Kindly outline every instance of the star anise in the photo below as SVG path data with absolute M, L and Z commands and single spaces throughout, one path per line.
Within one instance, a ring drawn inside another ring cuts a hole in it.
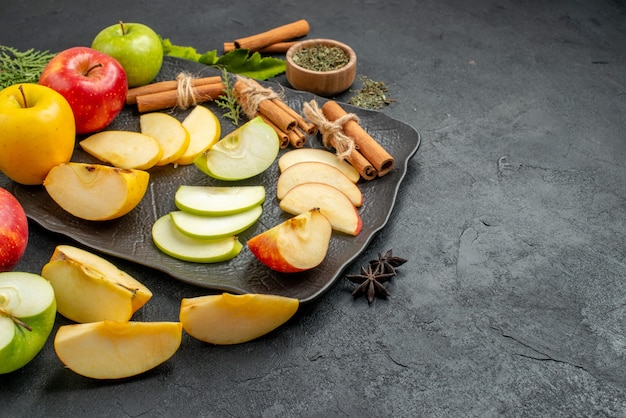
M 390 273 L 380 272 L 380 267 L 373 269 L 369 263 L 366 270 L 362 265 L 361 268 L 361 273 L 357 275 L 346 275 L 346 278 L 355 283 L 360 285 L 353 291 L 352 295 L 356 298 L 362 295 L 366 295 L 368 302 L 371 304 L 375 296 L 385 298 L 391 295 L 382 283 L 386 282 L 393 277 L 396 273 Z
M 370 260 L 369 263 L 375 270 L 381 268 L 381 273 L 391 273 L 396 274 L 396 268 L 407 262 L 404 258 L 393 256 L 392 248 L 383 255 L 380 253 L 378 253 L 378 259 Z

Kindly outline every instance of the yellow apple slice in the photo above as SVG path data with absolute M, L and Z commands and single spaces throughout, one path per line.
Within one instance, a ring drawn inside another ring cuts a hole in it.
M 334 187 L 342 191 L 351 201 L 357 207 L 361 207 L 363 200 L 363 196 L 361 191 L 357 185 L 349 179 L 345 173 L 335 167 L 325 163 L 317 162 L 301 162 L 293 165 L 284 170 L 279 176 L 277 183 L 277 198 L 281 200 L 289 190 L 299 184 L 311 182 L 316 182 L 325 183 Z
M 174 211 L 170 213 L 173 223 L 177 229 L 186 235 L 197 238 L 204 239 L 214 239 L 237 235 L 252 226 L 260 217 L 262 213 L 262 207 L 259 205 L 245 211 L 227 215 L 217 216 L 210 216 L 198 215 L 182 211 Z
M 356 236 L 362 228 L 362 220 L 356 208 L 345 194 L 339 190 L 324 183 L 319 183 L 312 182 L 308 183 L 304 183 L 294 187 L 287 192 L 279 204 L 280 208 L 286 212 L 295 215 L 300 214 L 314 208 L 319 208 L 322 214 L 328 218 L 334 230 Z
M 140 115 L 140 128 L 142 133 L 151 137 L 156 140 L 162 150 L 162 154 L 160 160 L 155 163 L 156 166 L 164 166 L 177 160 L 183 155 L 190 143 L 190 136 L 188 131 L 178 119 L 168 114 L 160 112 L 153 112 Z
M 333 153 L 325 149 L 311 148 L 297 148 L 289 151 L 283 154 L 278 161 L 279 170 L 282 172 L 292 165 L 302 162 L 308 162 L 313 161 L 322 162 L 333 166 L 344 172 L 352 182 L 357 183 L 360 178 L 359 172 L 351 165 L 346 161 L 339 158 Z
M 221 134 L 221 126 L 219 120 L 216 115 L 207 108 L 201 105 L 197 105 L 187 116 L 182 123 L 188 132 L 190 137 L 190 141 L 188 146 L 184 153 L 174 163 L 180 165 L 189 165 L 193 163 L 196 158 L 217 142 Z
M 118 168 L 145 170 L 154 166 L 160 159 L 162 155 L 162 150 L 158 142 L 150 136 L 138 132 L 128 131 L 117 131 L 111 130 L 96 133 L 79 142 L 82 149 L 93 156 L 104 162 L 109 163 Z
M 104 165 L 70 162 L 55 166 L 48 174 L 43 184 L 51 198 L 62 208 L 76 217 L 88 220 L 100 221 L 118 218 L 128 213 L 139 204 L 146 192 L 149 181 L 149 173 L 141 170 L 122 169 Z
M 255 257 L 269 268 L 280 272 L 289 273 L 298 272 L 311 269 L 319 265 L 326 257 L 332 233 L 332 227 L 330 221 L 316 208 L 304 212 L 277 225 L 249 239 L 247 245 Z
M 137 375 L 152 369 L 170 359 L 179 349 L 182 339 L 182 324 L 178 322 L 122 322 L 106 320 L 104 321 L 81 324 L 64 325 L 59 328 L 54 339 L 54 348 L 57 355 L 63 364 L 76 373 L 94 379 L 119 379 Z
M 131 276 L 100 256 L 70 245 L 59 245 L 55 249 L 48 263 L 43 266 L 41 275 L 49 281 L 53 287 L 57 300 L 57 310 L 60 314 L 73 321 L 81 323 L 102 321 L 106 319 L 118 321 L 126 321 L 152 297 L 152 293 L 148 288 Z
M 297 311 L 299 304 L 298 299 L 274 295 L 254 294 L 235 295 L 227 293 L 219 295 L 211 295 L 192 298 L 184 298 L 181 303 L 180 318 L 184 330 L 191 336 L 201 341 L 212 344 L 223 345 L 238 344 L 253 340 L 274 330 L 289 320 Z
M 211 216 L 226 215 L 247 210 L 264 202 L 266 195 L 265 189 L 263 185 L 253 186 L 210 186 L 180 185 L 175 194 L 175 204 L 178 209 L 194 214 Z
M 158 219 L 153 225 L 152 230 L 152 236 L 154 244 L 163 252 L 170 256 L 181 260 L 200 263 L 212 263 L 224 261 L 234 258 L 241 250 L 243 246 L 236 236 L 232 236 L 210 240 L 191 237 L 180 232 L 173 223 L 171 216 L 167 214 Z

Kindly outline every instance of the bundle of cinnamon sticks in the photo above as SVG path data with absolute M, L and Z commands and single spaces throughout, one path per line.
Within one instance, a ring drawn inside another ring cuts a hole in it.
M 308 122 L 297 112 L 288 105 L 270 89 L 264 87 L 255 80 L 239 77 L 233 86 L 237 100 L 248 118 L 251 119 L 256 116 L 260 116 L 263 120 L 275 130 L 280 140 L 280 144 L 281 148 L 285 148 L 290 145 L 295 148 L 301 148 L 306 142 L 307 135 L 313 135 L 318 131 L 314 124 Z
M 225 86 L 220 76 L 216 76 L 196 78 L 180 73 L 176 80 L 158 82 L 139 87 L 132 88 L 128 90 L 126 98 L 126 104 L 131 105 L 136 104 L 139 112 L 142 113 L 166 109 L 175 107 L 186 108 L 198 103 L 214 100 L 224 93 Z
M 383 176 L 393 169 L 395 160 L 360 124 L 356 115 L 349 114 L 335 101 L 329 100 L 319 109 L 314 101 L 305 104 L 304 109 L 305 116 L 317 126 L 323 136 L 325 145 L 334 148 L 338 151 L 347 149 L 345 158 L 361 175 L 362 179 L 369 180 Z M 351 142 L 352 148 L 340 143 L 344 138 Z M 341 132 L 338 133 L 334 122 L 341 123 Z

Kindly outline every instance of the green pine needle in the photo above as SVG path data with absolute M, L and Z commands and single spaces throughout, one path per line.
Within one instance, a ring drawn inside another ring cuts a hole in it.
M 0 45 L 0 89 L 20 83 L 37 83 L 42 71 L 50 60 L 56 55 L 47 51 L 38 51 L 34 49 L 30 49 L 26 51 L 20 51 L 14 48 Z

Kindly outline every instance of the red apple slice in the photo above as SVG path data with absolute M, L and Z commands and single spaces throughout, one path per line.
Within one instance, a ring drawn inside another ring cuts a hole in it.
M 307 211 L 313 208 L 319 208 L 320 212 L 329 220 L 334 230 L 356 236 L 362 228 L 362 220 L 356 208 L 345 194 L 339 190 L 327 184 L 321 183 L 312 182 L 308 183 L 304 183 L 294 187 L 287 192 L 279 204 L 280 208 L 286 212 L 296 215 Z
M 329 220 L 321 213 L 318 208 L 307 210 L 300 214 L 249 239 L 247 245 L 256 258 L 268 267 L 276 271 L 290 273 L 311 269 L 319 265 L 324 259 L 327 253 L 332 233 L 332 227 Z
M 299 304 L 298 299 L 275 295 L 259 294 L 253 294 L 235 295 L 227 293 L 219 295 L 210 295 L 183 299 L 180 308 L 180 320 L 185 331 L 191 336 L 206 343 L 223 345 L 244 343 L 259 337 L 272 331 L 289 320 L 297 311 Z
M 277 198 L 282 199 L 287 192 L 292 188 L 303 183 L 315 182 L 324 183 L 334 187 L 346 194 L 355 207 L 361 207 L 363 200 L 362 193 L 358 186 L 348 178 L 346 174 L 337 168 L 328 164 L 320 162 L 301 162 L 293 165 L 284 170 L 280 175 L 277 182 Z
M 298 148 L 285 153 L 279 158 L 278 165 L 281 172 L 285 170 L 292 165 L 302 162 L 308 162 L 313 161 L 322 162 L 334 166 L 342 171 L 355 183 L 359 182 L 360 176 L 358 171 L 346 161 L 339 158 L 333 153 L 325 149 L 311 148 Z

